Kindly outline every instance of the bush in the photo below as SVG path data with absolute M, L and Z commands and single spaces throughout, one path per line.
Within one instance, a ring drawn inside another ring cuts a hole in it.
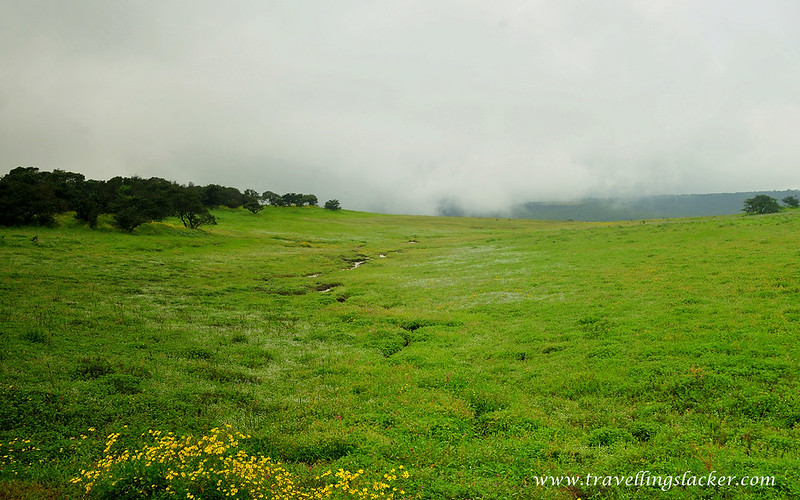
M 776 199 L 766 195 L 759 195 L 752 198 L 745 200 L 744 204 L 743 211 L 749 214 L 766 214 L 779 212 L 781 208 Z
M 339 200 L 333 199 L 325 202 L 324 207 L 326 209 L 334 211 L 337 211 L 341 209 L 341 206 Z
M 791 208 L 796 208 L 800 207 L 800 200 L 795 196 L 787 196 L 782 199 L 782 202 L 787 206 Z

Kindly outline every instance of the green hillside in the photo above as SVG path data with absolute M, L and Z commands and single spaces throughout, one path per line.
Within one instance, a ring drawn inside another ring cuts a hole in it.
M 510 212 L 513 217 L 531 219 L 564 220 L 597 221 L 630 220 L 728 215 L 741 213 L 745 200 L 761 195 L 765 195 L 781 200 L 786 197 L 800 195 L 796 189 L 783 191 L 769 191 L 705 194 L 663 195 L 621 198 L 590 198 L 567 203 L 551 203 L 533 202 L 515 205 Z
M 177 220 L 145 225 L 126 235 L 102 219 L 94 231 L 63 215 L 57 228 L 0 228 L 0 498 L 111 498 L 249 498 L 249 491 L 261 491 L 268 498 L 622 498 L 788 498 L 800 496 L 800 247 L 800 211 L 641 222 L 597 223 L 398 216 L 318 209 L 268 207 L 256 215 L 242 209 L 213 211 L 219 226 L 187 230 Z M 710 476 L 775 477 L 771 486 L 700 486 Z M 643 471 L 660 478 L 661 486 L 611 485 Z M 578 484 L 553 486 L 546 477 L 581 476 Z

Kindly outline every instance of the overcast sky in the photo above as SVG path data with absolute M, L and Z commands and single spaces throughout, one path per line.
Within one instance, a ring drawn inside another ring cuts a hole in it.
M 98 180 L 120 175 L 158 176 L 183 183 L 215 183 L 262 191 L 314 193 L 322 200 L 338 197 L 345 208 L 403 213 L 433 213 L 443 198 L 477 209 L 497 210 L 513 202 L 562 200 L 588 196 L 700 193 L 800 188 L 800 2 L 715 0 L 290 0 L 286 1 L 2 0 L 0 4 L 0 176 L 19 165 L 73 171 Z

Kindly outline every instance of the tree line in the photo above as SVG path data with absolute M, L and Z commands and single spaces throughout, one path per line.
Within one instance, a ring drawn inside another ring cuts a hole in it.
M 83 174 L 56 170 L 46 172 L 34 167 L 17 167 L 0 179 L 0 225 L 9 226 L 34 224 L 52 225 L 58 213 L 75 211 L 75 218 L 95 229 L 100 214 L 110 214 L 117 227 L 128 232 L 145 223 L 163 220 L 168 217 L 176 217 L 188 228 L 195 229 L 203 225 L 216 225 L 216 219 L 208 210 L 219 207 L 246 208 L 255 214 L 268 205 L 285 207 L 290 206 L 318 205 L 317 197 L 311 194 L 289 193 L 281 195 L 268 191 L 261 194 L 251 188 L 242 192 L 237 188 L 211 184 L 205 186 L 183 185 L 161 178 L 115 177 L 107 181 L 86 179 Z M 337 199 L 325 202 L 325 208 L 336 211 L 341 208 Z
M 784 207 L 779 204 L 778 200 L 767 195 L 758 195 L 745 201 L 742 210 L 743 211 L 749 214 L 760 214 L 775 213 L 780 211 L 784 208 L 800 208 L 800 200 L 795 196 L 790 196 L 784 197 L 781 201 L 784 203 Z

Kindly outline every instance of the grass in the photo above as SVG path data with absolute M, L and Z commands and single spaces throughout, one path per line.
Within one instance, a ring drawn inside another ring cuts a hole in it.
M 256 216 L 245 210 L 216 210 L 219 225 L 191 232 L 175 221 L 146 225 L 127 235 L 114 230 L 103 220 L 94 232 L 63 216 L 56 228 L 2 228 L 0 236 L 0 497 L 82 497 L 85 485 L 71 481 L 103 463 L 110 435 L 119 449 L 144 450 L 153 431 L 198 442 L 223 427 L 250 437 L 237 444 L 250 457 L 266 458 L 291 477 L 299 491 L 320 493 L 340 469 L 350 478 L 360 470 L 370 487 L 391 469 L 409 471 L 396 498 L 786 498 L 800 495 L 800 400 L 798 336 L 800 332 L 800 213 L 607 223 L 551 222 L 379 215 L 309 208 L 267 208 Z M 775 486 L 675 486 L 671 488 L 588 485 L 536 486 L 540 476 L 634 476 L 642 470 L 657 475 L 775 476 Z M 120 496 L 108 485 L 87 495 Z M 158 487 L 134 495 L 166 495 L 165 484 Z M 120 473 L 130 480 L 141 475 L 123 467 Z M 162 480 L 167 471 L 152 469 Z

